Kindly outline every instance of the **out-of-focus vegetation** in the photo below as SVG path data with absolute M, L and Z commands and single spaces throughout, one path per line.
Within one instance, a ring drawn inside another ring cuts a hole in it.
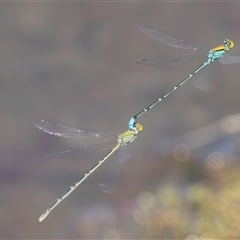
M 142 192 L 138 197 L 138 208 L 134 214 L 134 218 L 139 225 L 143 225 L 147 228 L 144 234 L 144 238 L 151 238 L 155 237 L 160 238 L 185 239 L 191 233 L 200 239 L 238 239 L 240 235 L 240 230 L 239 228 L 240 220 L 239 216 L 240 212 L 240 183 L 239 170 L 229 169 L 225 169 L 218 172 L 217 176 L 217 180 L 214 185 L 218 185 L 217 189 L 211 185 L 205 184 L 200 184 L 196 183 L 185 187 L 185 189 L 175 188 L 170 185 L 162 185 L 156 193 Z

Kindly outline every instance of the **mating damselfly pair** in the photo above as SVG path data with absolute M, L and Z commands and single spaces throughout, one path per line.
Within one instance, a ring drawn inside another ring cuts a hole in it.
M 140 132 L 141 132 L 144 127 L 136 122 L 138 118 L 151 109 L 177 89 L 202 69 L 214 61 L 218 60 L 223 64 L 231 64 L 240 62 L 240 55 L 229 55 L 227 54 L 230 49 L 234 47 L 234 42 L 226 38 L 222 44 L 210 50 L 207 55 L 207 60 L 172 89 L 164 95 L 132 117 L 129 122 L 128 126 L 128 130 L 117 136 L 105 133 L 86 130 L 63 124 L 42 120 L 36 123 L 35 126 L 41 130 L 50 134 L 61 137 L 79 139 L 92 139 L 106 137 L 115 138 L 115 140 L 110 142 L 95 145 L 88 147 L 52 154 L 49 156 L 79 154 L 94 151 L 112 144 L 116 145 L 86 173 L 76 182 L 62 195 L 40 216 L 39 221 L 43 221 L 56 206 L 66 198 L 89 176 L 95 171 L 113 154 L 123 147 L 135 140 Z M 167 33 L 152 27 L 145 26 L 140 28 L 144 33 L 158 41 L 174 47 L 189 50 L 204 50 L 204 48 L 197 45 L 191 44 L 179 38 L 172 36 Z M 136 62 L 150 65 L 169 66 L 189 62 L 197 58 L 196 56 L 190 56 L 186 57 L 182 57 L 175 59 L 165 59 L 161 58 L 157 59 L 143 59 Z

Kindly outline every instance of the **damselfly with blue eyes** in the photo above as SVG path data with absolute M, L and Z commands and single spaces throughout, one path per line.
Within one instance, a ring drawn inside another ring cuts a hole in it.
M 42 120 L 34 124 L 34 125 L 41 130 L 50 134 L 61 137 L 77 139 L 92 139 L 106 137 L 113 138 L 116 140 L 109 142 L 95 145 L 88 147 L 81 148 L 76 150 L 72 150 L 49 155 L 47 156 L 66 155 L 75 155 L 88 152 L 94 151 L 107 146 L 115 144 L 115 146 L 94 166 L 86 173 L 76 182 L 62 195 L 39 217 L 39 222 L 42 222 L 56 206 L 66 198 L 82 183 L 99 167 L 114 153 L 122 147 L 126 146 L 128 144 L 133 141 L 137 138 L 139 132 L 143 131 L 143 125 L 136 123 L 134 127 L 130 130 L 128 130 L 117 136 L 105 133 L 99 132 L 95 132 L 74 127 L 58 123 Z
M 146 112 L 153 108 L 157 104 L 167 97 L 181 86 L 203 68 L 205 67 L 214 61 L 218 59 L 220 63 L 227 65 L 236 63 L 240 63 L 240 55 L 231 55 L 227 54 L 230 49 L 234 47 L 234 42 L 228 39 L 225 39 L 222 44 L 212 49 L 206 54 L 207 60 L 194 71 L 191 73 L 183 80 L 168 92 L 164 95 L 135 115 L 130 119 L 129 124 L 129 129 L 132 129 L 138 118 Z M 191 44 L 183 40 L 173 36 L 165 32 L 149 26 L 140 27 L 140 30 L 150 37 L 158 41 L 174 47 L 189 50 L 206 50 L 202 47 L 197 45 Z M 181 57 L 173 59 L 169 58 L 168 59 L 164 58 L 152 59 L 143 59 L 136 61 L 139 63 L 149 65 L 167 66 L 171 66 L 184 63 L 189 62 L 200 57 L 198 56 L 184 56 L 186 57 Z

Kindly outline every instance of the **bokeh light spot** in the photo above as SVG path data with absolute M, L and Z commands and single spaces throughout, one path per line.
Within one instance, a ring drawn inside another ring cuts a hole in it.
M 180 144 L 176 146 L 173 151 L 173 154 L 176 160 L 181 162 L 186 161 L 190 158 L 191 154 L 191 150 L 190 147 L 185 144 Z
M 223 167 L 225 163 L 225 158 L 223 154 L 219 152 L 212 152 L 212 153 L 208 155 L 207 160 L 207 162 L 210 168 L 215 169 L 219 169 Z
M 142 225 L 143 226 L 148 224 L 150 217 L 150 215 L 148 211 L 144 211 L 140 209 L 139 209 L 135 211 L 133 217 L 135 221 L 136 222 L 140 225 Z
M 190 235 L 184 240 L 199 240 L 199 238 L 194 235 Z
M 152 235 L 159 235 L 161 232 L 163 228 L 163 224 L 161 220 L 159 219 L 153 219 L 155 220 L 150 220 L 148 224 L 147 223 L 147 228 L 148 232 Z
M 107 231 L 104 235 L 103 239 L 109 240 L 108 239 L 110 240 L 111 239 L 120 239 L 120 236 L 118 232 L 114 230 L 111 230 Z
M 151 208 L 154 204 L 155 202 L 155 198 L 151 193 L 147 192 L 142 192 L 138 195 L 137 200 L 137 202 L 138 206 L 142 208 L 143 209 L 147 209 Z

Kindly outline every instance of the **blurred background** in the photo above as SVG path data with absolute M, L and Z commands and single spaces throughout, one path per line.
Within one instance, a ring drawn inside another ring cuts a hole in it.
M 239 3 L 203 2 L 164 2 L 160 3 L 140 2 L 54 2 L 50 3 L 32 2 L 16 2 L 0 3 L 0 112 L 0 131 L 1 135 L 0 156 L 0 238 L 5 239 L 169 239 L 222 239 L 239 238 L 240 210 L 239 157 L 240 141 L 240 107 L 239 102 L 240 78 L 239 65 L 224 66 L 217 62 L 210 65 L 210 91 L 203 91 L 197 88 L 191 80 L 172 95 L 138 120 L 145 127 L 136 141 L 128 146 L 132 156 L 128 162 L 119 166 L 121 173 L 112 195 L 102 192 L 98 186 L 99 179 L 107 170 L 108 164 L 103 165 L 66 200 L 57 207 L 44 222 L 39 223 L 38 218 L 52 203 L 102 157 L 109 149 L 102 150 L 73 158 L 41 158 L 46 154 L 83 147 L 96 143 L 91 141 L 65 139 L 49 135 L 35 128 L 33 124 L 41 119 L 49 120 L 79 127 L 118 135 L 127 129 L 129 118 L 144 108 L 168 91 L 202 63 L 202 59 L 183 65 L 163 68 L 136 64 L 136 60 L 143 58 L 174 57 L 195 54 L 195 52 L 180 50 L 160 43 L 143 34 L 137 27 L 144 25 L 153 26 L 185 40 L 209 49 L 221 43 L 226 37 L 236 42 L 232 54 L 240 53 L 239 29 L 240 25 Z

